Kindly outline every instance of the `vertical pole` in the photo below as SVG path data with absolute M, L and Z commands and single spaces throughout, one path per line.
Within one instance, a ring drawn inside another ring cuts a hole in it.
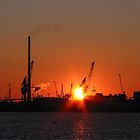
M 61 85 L 61 95 L 62 99 L 64 96 L 63 85 L 62 83 Z
M 73 92 L 72 94 L 73 87 L 73 83 L 71 83 L 70 93 L 73 100 Z
M 31 67 L 30 64 L 31 66 L 30 59 L 30 36 L 28 36 L 28 101 L 32 100 L 31 99 Z
M 124 92 L 123 89 L 122 81 L 121 76 L 119 73 L 119 77 L 121 90 L 122 94 Z
M 10 101 L 11 97 L 11 84 L 9 82 L 9 91 L 8 98 Z
M 54 81 L 55 88 L 56 94 L 56 99 L 58 97 L 58 93 L 56 83 L 56 81 Z

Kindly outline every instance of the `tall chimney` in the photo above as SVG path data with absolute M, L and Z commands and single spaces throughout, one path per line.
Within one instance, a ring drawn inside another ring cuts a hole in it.
M 28 36 L 28 93 L 27 98 L 29 102 L 31 99 L 31 67 L 30 54 L 30 36 Z

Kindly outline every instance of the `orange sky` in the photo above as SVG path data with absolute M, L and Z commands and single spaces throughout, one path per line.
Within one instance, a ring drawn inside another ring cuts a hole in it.
M 140 2 L 129 2 L 103 1 L 105 2 L 91 0 L 87 2 L 69 1 L 60 1 L 56 2 L 52 1 L 42 2 L 24 2 L 20 0 L 20 2 L 0 2 L 0 59 L 0 63 L 1 67 L 0 72 L 0 96 L 2 97 L 8 95 L 8 83 L 10 82 L 12 86 L 12 94 L 16 97 L 20 97 L 20 85 L 24 76 L 27 72 L 27 36 L 29 32 L 32 32 L 31 40 L 32 58 L 35 62 L 33 73 L 33 83 L 38 84 L 46 82 L 56 81 L 59 89 L 61 83 L 64 83 L 64 88 L 67 93 L 69 91 L 71 82 L 75 84 L 80 84 L 84 77 L 88 75 L 90 67 L 92 61 L 95 61 L 95 64 L 93 76 L 92 85 L 96 87 L 97 92 L 102 92 L 106 94 L 111 93 L 116 93 L 120 92 L 120 88 L 118 74 L 121 73 L 123 82 L 124 88 L 128 96 L 131 97 L 134 90 L 140 90 L 140 54 L 139 56 L 140 48 Z

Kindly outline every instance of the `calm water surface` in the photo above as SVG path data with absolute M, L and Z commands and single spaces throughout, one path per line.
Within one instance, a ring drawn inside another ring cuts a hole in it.
M 70 140 L 140 140 L 140 113 L 50 113 L 47 112 L 43 113 L 0 113 L 0 140 L 6 140 L 10 139 L 15 140 L 43 140 L 47 139 L 49 140 L 53 139 Z

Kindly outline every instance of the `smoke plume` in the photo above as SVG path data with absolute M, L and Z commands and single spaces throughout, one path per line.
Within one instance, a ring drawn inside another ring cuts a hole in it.
M 42 89 L 40 90 L 46 90 L 50 84 L 51 83 L 42 83 L 38 86 Z
M 42 83 L 36 86 L 35 87 L 34 92 L 37 92 L 42 90 L 46 90 L 50 84 L 51 83 Z
M 62 25 L 58 24 L 54 24 L 56 25 L 40 25 L 36 28 L 31 30 L 29 33 L 31 35 L 33 35 L 46 32 L 60 32 L 58 31 L 62 30 Z

